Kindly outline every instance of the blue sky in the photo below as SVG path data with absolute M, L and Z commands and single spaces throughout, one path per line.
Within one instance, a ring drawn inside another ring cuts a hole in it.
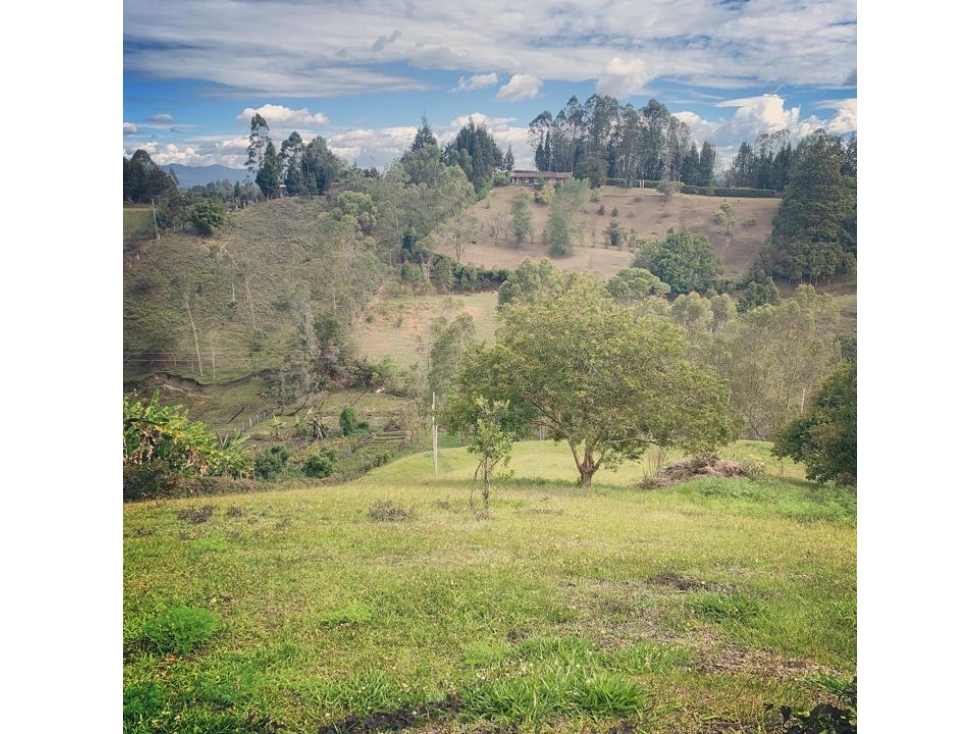
M 251 115 L 260 111 L 278 142 L 295 129 L 307 140 L 322 134 L 336 154 L 363 167 L 387 165 L 409 145 L 424 114 L 440 142 L 447 143 L 470 118 L 486 124 L 503 150 L 511 144 L 519 167 L 532 167 L 527 125 L 542 110 L 558 113 L 573 94 L 582 102 L 594 93 L 611 95 L 638 108 L 654 97 L 690 126 L 696 141 L 712 140 L 726 165 L 741 141 L 786 128 L 797 138 L 820 127 L 844 136 L 857 131 L 856 0 L 648 0 L 644 2 L 565 2 L 423 3 L 412 0 L 294 0 L 125 0 L 123 18 L 123 154 L 143 148 L 159 163 L 243 165 Z

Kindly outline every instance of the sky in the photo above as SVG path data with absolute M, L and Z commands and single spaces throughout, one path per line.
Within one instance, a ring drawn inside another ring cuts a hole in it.
M 684 0 L 528 2 L 524 0 L 437 3 L 408 0 L 125 0 L 123 7 L 123 152 L 128 156 L 141 147 L 159 164 L 244 166 L 251 117 L 257 112 L 267 121 L 277 144 L 295 130 L 307 141 L 320 134 L 347 163 L 383 169 L 406 150 L 424 116 L 441 144 L 449 143 L 470 118 L 488 128 L 503 152 L 511 146 L 518 168 L 532 168 L 533 152 L 528 140 L 528 123 L 545 109 L 557 114 L 574 94 L 583 103 L 591 94 L 610 95 L 639 109 L 654 97 L 690 127 L 695 140 L 716 145 L 720 165 L 727 165 L 742 141 L 754 142 L 758 135 L 788 129 L 794 140 L 819 128 L 845 137 L 857 131 L 857 45 L 856 0 Z

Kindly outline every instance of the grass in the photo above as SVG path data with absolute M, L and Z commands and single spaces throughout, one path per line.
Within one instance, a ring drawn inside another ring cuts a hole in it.
M 464 732 L 499 726 L 556 732 L 605 731 L 626 722 L 645 732 L 700 732 L 710 719 L 756 727 L 767 721 L 766 702 L 805 710 L 825 698 L 825 680 L 846 680 L 856 672 L 855 502 L 846 490 L 822 489 L 773 473 L 759 482 L 703 480 L 647 493 L 630 488 L 625 472 L 598 474 L 593 490 L 578 489 L 559 459 L 568 449 L 548 442 L 519 443 L 515 480 L 494 488 L 488 513 L 469 507 L 471 457 L 462 448 L 440 452 L 447 471 L 434 481 L 429 455 L 410 456 L 349 484 L 228 497 L 133 504 L 124 506 L 124 719 L 126 732 L 251 731 L 309 732 L 343 722 L 353 732 L 371 718 L 414 731 Z M 182 608 L 206 610 L 219 620 L 203 644 L 178 657 L 143 644 L 146 627 Z M 410 522 L 375 522 L 371 509 L 394 507 L 410 513 Z M 763 453 L 764 445 L 737 445 L 734 450 Z

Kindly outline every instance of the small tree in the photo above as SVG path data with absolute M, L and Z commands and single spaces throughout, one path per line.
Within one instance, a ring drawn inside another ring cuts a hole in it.
M 474 476 L 474 482 L 481 481 L 484 508 L 489 506 L 491 480 L 495 477 L 499 479 L 507 478 L 513 473 L 507 469 L 510 460 L 514 434 L 507 428 L 505 417 L 509 407 L 509 401 L 489 401 L 480 395 L 474 399 L 474 411 L 471 415 L 474 420 L 470 426 L 468 451 L 479 456 L 479 461 Z
M 680 189 L 681 185 L 679 182 L 673 181 L 661 181 L 657 186 L 657 190 L 662 194 L 665 200 L 670 200 L 675 193 Z
M 511 206 L 511 221 L 510 228 L 514 239 L 518 246 L 522 245 L 529 235 L 531 231 L 530 198 L 526 193 L 520 193 L 513 202 Z

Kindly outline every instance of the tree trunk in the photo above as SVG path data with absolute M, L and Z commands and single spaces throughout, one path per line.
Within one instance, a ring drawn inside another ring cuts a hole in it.
M 599 470 L 599 465 L 594 461 L 591 446 L 586 445 L 582 459 L 578 460 L 577 452 L 573 451 L 579 473 L 579 486 L 584 487 L 590 487 L 592 482 L 592 477 Z

